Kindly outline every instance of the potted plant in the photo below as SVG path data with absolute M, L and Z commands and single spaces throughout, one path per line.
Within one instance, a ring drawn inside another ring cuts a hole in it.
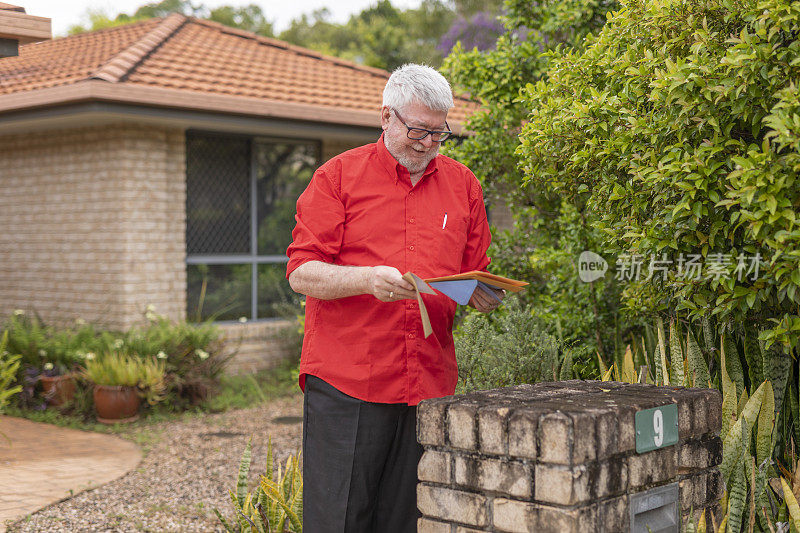
M 43 364 L 43 369 L 39 376 L 39 380 L 42 386 L 42 390 L 47 404 L 53 406 L 60 406 L 73 400 L 76 386 L 74 375 L 62 366 L 49 362 Z
M 69 373 L 67 361 L 61 357 L 62 353 L 59 342 L 54 340 L 53 330 L 42 323 L 38 316 L 30 316 L 24 311 L 20 309 L 14 311 L 3 327 L 8 335 L 7 342 L 9 352 L 21 355 L 20 361 L 23 371 L 20 380 L 23 386 L 22 395 L 26 403 L 35 404 L 38 388 L 40 383 L 44 401 L 35 405 L 43 410 L 46 405 L 60 405 L 70 400 L 74 392 L 74 381 Z
M 93 397 L 98 421 L 102 423 L 124 423 L 138 419 L 141 400 L 144 397 L 151 406 L 162 399 L 165 388 L 164 377 L 164 365 L 155 359 L 144 359 L 117 351 L 110 351 L 99 357 L 86 360 L 84 374 L 87 379 L 94 384 Z

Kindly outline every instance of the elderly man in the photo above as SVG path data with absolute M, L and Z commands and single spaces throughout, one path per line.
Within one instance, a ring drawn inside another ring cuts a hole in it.
M 305 333 L 300 368 L 300 385 L 304 392 L 304 531 L 309 532 L 416 532 L 416 469 L 422 450 L 415 436 L 416 406 L 423 399 L 453 394 L 458 377 L 451 330 L 456 304 L 443 295 L 424 295 L 433 333 L 425 338 L 413 286 L 401 277 L 408 270 L 424 278 L 487 268 L 490 235 L 479 181 L 465 166 L 437 153 L 441 142 L 451 135 L 446 119 L 454 100 L 448 82 L 434 68 L 406 64 L 391 75 L 384 89 L 381 116 L 383 134 L 377 142 L 345 152 L 321 166 L 298 201 L 293 243 L 288 248 L 287 276 L 294 291 L 307 295 Z M 499 300 L 476 290 L 469 304 L 484 313 L 496 308 Z

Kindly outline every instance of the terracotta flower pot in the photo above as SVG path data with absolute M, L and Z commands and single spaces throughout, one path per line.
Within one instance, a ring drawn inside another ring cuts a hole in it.
M 73 376 L 68 374 L 57 376 L 41 376 L 39 377 L 47 403 L 52 406 L 59 406 L 73 400 L 76 386 Z
M 115 386 L 95 385 L 93 391 L 93 397 L 98 421 L 107 424 L 131 422 L 139 418 L 138 410 L 141 400 L 135 387 L 127 386 Z

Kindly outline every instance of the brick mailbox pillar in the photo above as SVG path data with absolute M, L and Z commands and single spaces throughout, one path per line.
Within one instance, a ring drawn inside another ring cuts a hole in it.
M 722 459 L 720 394 L 716 390 L 657 387 L 650 385 L 575 380 L 514 387 L 427 400 L 418 406 L 417 436 L 425 451 L 418 468 L 417 505 L 423 515 L 417 526 L 421 533 L 466 533 L 476 531 L 579 533 L 645 531 L 677 531 L 690 513 L 716 512 L 723 489 L 718 466 Z M 662 407 L 663 413 L 655 416 L 650 408 Z

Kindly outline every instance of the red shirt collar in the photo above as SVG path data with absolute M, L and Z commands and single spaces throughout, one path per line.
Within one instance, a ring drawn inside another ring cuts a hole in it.
M 397 180 L 403 178 L 410 181 L 410 175 L 407 169 L 395 159 L 385 146 L 384 141 L 384 134 L 382 133 L 377 143 L 377 156 L 383 167 Z M 438 171 L 438 164 L 439 154 L 435 158 L 430 161 L 422 177 L 423 179 L 433 174 Z

